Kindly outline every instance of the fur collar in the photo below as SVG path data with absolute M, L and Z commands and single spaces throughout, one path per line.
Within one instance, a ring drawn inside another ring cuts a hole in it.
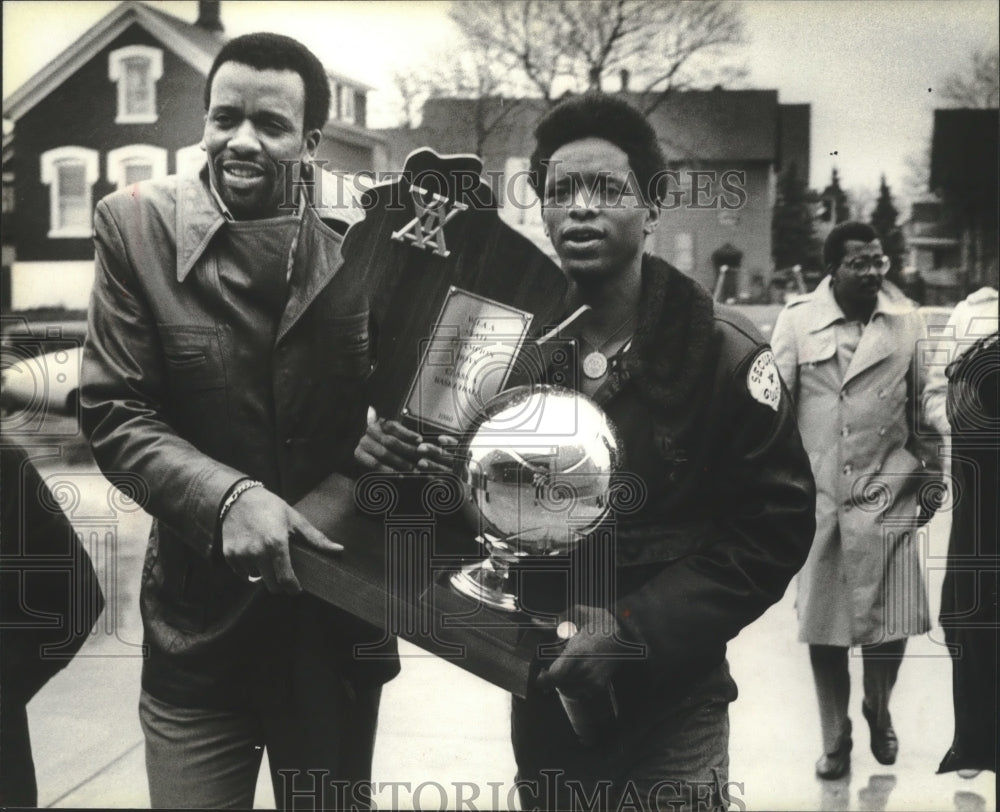
M 623 371 L 645 397 L 665 416 L 685 415 L 697 410 L 695 406 L 704 387 L 711 384 L 711 360 L 715 350 L 714 304 L 710 295 L 703 287 L 658 257 L 647 253 L 642 259 L 642 303 L 633 344 L 623 360 Z

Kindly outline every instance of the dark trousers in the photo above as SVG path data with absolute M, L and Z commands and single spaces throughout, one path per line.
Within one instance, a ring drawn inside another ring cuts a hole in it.
M 993 629 L 946 629 L 946 640 L 951 648 L 953 705 L 955 718 L 955 730 L 953 743 L 938 769 L 939 773 L 960 769 L 996 771 L 1000 725 L 998 721 L 998 661 L 998 630 L 995 625 Z
M 849 728 L 848 711 L 850 695 L 850 677 L 848 667 L 849 648 L 837 646 L 809 645 L 809 651 L 819 705 L 824 752 L 833 753 Z M 883 729 L 891 724 L 889 703 L 906 647 L 906 637 L 881 644 L 862 646 L 864 703 L 872 714 L 877 726 Z
M 564 810 L 628 808 L 686 810 L 726 809 L 728 802 L 728 749 L 729 731 L 728 704 L 736 697 L 736 689 L 725 662 L 681 693 L 649 691 L 627 697 L 616 729 L 597 745 L 587 747 L 579 742 L 556 693 L 534 693 L 524 700 L 514 697 L 512 711 L 512 742 L 518 769 L 517 780 L 522 810 Z

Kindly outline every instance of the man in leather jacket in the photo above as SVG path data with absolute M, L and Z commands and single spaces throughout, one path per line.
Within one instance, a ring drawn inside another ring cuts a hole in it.
M 140 715 L 146 739 L 147 771 L 153 807 L 251 807 L 263 747 L 267 749 L 278 807 L 305 795 L 313 808 L 347 805 L 334 782 L 364 782 L 369 778 L 381 684 L 399 671 L 394 650 L 383 659 L 354 662 L 353 645 L 380 637 L 375 630 L 302 592 L 288 558 L 292 535 L 331 553 L 339 549 L 290 506 L 333 470 L 350 471 L 352 450 L 366 423 L 365 383 L 371 368 L 367 299 L 357 287 L 338 279 L 342 236 L 353 212 L 341 209 L 330 224 L 306 192 L 322 178 L 311 165 L 329 109 L 330 90 L 323 66 L 301 43 L 274 34 L 252 34 L 227 42 L 207 77 L 204 146 L 208 161 L 200 175 L 144 182 L 103 199 L 96 209 L 96 272 L 83 365 L 83 425 L 102 470 L 137 473 L 149 487 L 146 508 L 155 518 L 142 575 L 141 602 L 147 658 L 143 667 Z
M 525 699 L 513 698 L 512 731 L 522 808 L 633 808 L 722 809 L 728 798 L 728 704 L 737 694 L 726 663 L 726 642 L 778 600 L 806 557 L 814 530 L 814 481 L 770 349 L 747 319 L 714 303 L 707 291 L 659 258 L 642 251 L 660 216 L 658 189 L 666 167 L 653 130 L 640 113 L 618 98 L 589 95 L 558 104 L 537 126 L 532 182 L 542 201 L 545 226 L 576 295 L 568 312 L 586 303 L 590 309 L 570 327 L 586 358 L 578 370 L 560 371 L 602 407 L 621 435 L 627 477 L 636 491 L 628 509 L 617 516 L 611 531 L 584 542 L 576 552 L 591 563 L 587 578 L 614 585 L 595 605 L 566 605 L 566 583 L 546 589 L 545 577 L 522 576 L 521 586 L 537 607 L 545 600 L 579 629 L 541 674 Z M 398 467 L 400 460 L 429 469 L 443 460 L 435 443 L 416 444 L 404 426 L 387 421 L 370 425 L 355 454 L 368 467 Z M 597 713 L 610 702 L 613 718 L 596 741 L 580 741 L 559 697 Z

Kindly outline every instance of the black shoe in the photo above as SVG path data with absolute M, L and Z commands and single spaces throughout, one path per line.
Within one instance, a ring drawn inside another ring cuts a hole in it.
M 850 755 L 853 745 L 851 736 L 852 726 L 848 718 L 846 728 L 839 738 L 836 749 L 830 753 L 826 753 L 817 761 L 815 770 L 818 777 L 822 779 L 833 780 L 841 778 L 848 773 L 850 766 Z
M 898 753 L 898 739 L 890 721 L 884 728 L 877 728 L 874 714 L 869 708 L 865 702 L 862 702 L 862 713 L 869 725 L 871 738 L 871 751 L 879 763 L 885 765 L 891 765 L 895 763 Z

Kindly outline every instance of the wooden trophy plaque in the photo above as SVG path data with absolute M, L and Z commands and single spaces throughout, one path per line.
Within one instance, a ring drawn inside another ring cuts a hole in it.
M 528 369 L 540 356 L 532 342 L 555 325 L 566 308 L 568 285 L 562 272 L 537 246 L 500 220 L 493 192 L 481 180 L 482 164 L 475 156 L 441 156 L 424 148 L 409 155 L 400 179 L 365 193 L 366 219 L 350 227 L 343 243 L 345 286 L 367 297 L 376 333 L 376 363 L 369 382 L 371 402 L 380 416 L 396 417 L 426 436 L 464 433 L 484 402 L 513 381 L 540 381 L 541 370 Z M 463 492 L 456 478 L 403 474 L 362 477 L 358 482 L 333 474 L 295 506 L 313 525 L 346 548 L 341 555 L 329 558 L 294 540 L 291 561 L 305 590 L 385 630 L 387 635 L 398 635 L 515 694 L 524 696 L 540 653 L 551 649 L 551 633 L 527 616 L 493 610 L 451 590 L 446 576 L 468 561 L 483 558 L 474 523 L 463 517 Z

